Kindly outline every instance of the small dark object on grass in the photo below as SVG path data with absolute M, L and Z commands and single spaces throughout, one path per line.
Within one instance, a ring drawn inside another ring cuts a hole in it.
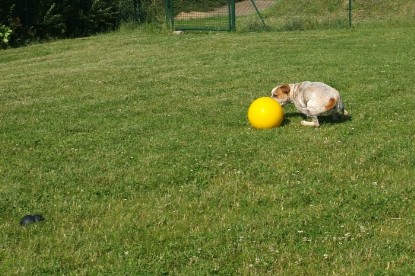
M 23 226 L 25 226 L 31 223 L 35 222 L 35 220 L 34 216 L 31 215 L 27 215 L 25 216 L 21 219 L 20 224 Z
M 43 216 L 38 214 L 36 215 L 27 215 L 22 218 L 20 222 L 21 227 L 22 226 L 25 226 L 35 222 L 39 222 L 44 220 Z
M 43 216 L 39 214 L 35 214 L 37 215 L 33 215 L 33 216 L 35 220 L 35 222 L 39 222 L 44 220 Z

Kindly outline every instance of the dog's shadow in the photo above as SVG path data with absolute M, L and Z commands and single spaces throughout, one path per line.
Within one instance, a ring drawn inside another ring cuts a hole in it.
M 339 115 L 339 116 L 338 120 L 333 119 L 332 116 L 318 116 L 318 118 L 320 125 L 325 124 L 340 124 L 352 120 L 352 118 L 350 115 L 344 116 Z M 282 124 L 282 127 L 291 123 L 291 119 L 290 118 L 296 117 L 300 117 L 304 120 L 311 120 L 305 114 L 298 112 L 289 112 L 285 114 L 284 115 L 284 120 Z

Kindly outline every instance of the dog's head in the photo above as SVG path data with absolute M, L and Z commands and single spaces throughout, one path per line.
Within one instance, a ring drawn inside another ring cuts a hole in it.
M 290 101 L 289 92 L 290 94 L 290 87 L 288 84 L 284 84 L 274 88 L 271 93 L 271 97 L 272 97 L 279 102 L 280 105 L 283 106 Z

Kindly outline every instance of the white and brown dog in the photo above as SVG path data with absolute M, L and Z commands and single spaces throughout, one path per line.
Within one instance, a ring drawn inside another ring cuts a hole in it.
M 338 121 L 338 115 L 344 116 L 348 116 L 348 113 L 345 109 L 339 93 L 337 90 L 321 82 L 312 82 L 307 81 L 303 82 L 290 84 L 283 84 L 272 89 L 271 96 L 283 106 L 287 103 L 293 103 L 298 110 L 312 119 L 311 122 L 305 120 L 301 121 L 301 125 L 319 127 L 319 122 L 317 116 L 324 116 L 331 115 L 335 121 Z

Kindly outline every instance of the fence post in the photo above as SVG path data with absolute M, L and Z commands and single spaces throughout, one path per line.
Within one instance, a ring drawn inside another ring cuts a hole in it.
M 236 19 L 235 4 L 235 0 L 230 0 L 231 3 L 230 4 L 231 12 L 229 16 L 230 16 L 230 31 L 235 31 L 236 29 Z
M 352 0 L 349 0 L 349 6 L 348 4 L 349 10 L 349 26 L 351 29 L 352 25 Z
M 174 17 L 173 19 L 174 14 L 172 2 L 172 0 L 165 0 L 165 7 L 166 23 L 168 28 L 173 29 L 174 29 Z
M 264 29 L 267 29 L 267 27 L 265 23 L 264 19 L 257 7 L 256 2 L 255 4 L 255 0 L 251 0 L 252 5 L 254 6 L 255 10 L 261 21 L 263 25 Z

